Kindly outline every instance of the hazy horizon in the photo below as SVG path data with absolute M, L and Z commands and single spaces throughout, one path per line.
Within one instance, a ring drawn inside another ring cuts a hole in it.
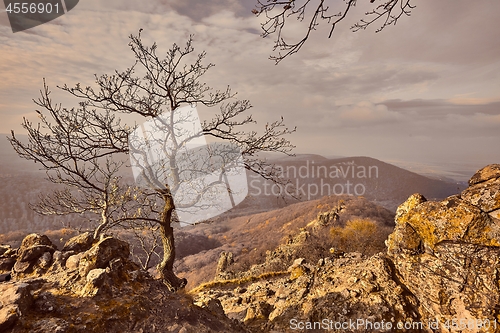
M 432 161 L 422 161 L 418 162 L 410 160 L 379 159 L 383 162 L 388 163 L 418 174 L 432 178 L 448 178 L 446 179 L 461 182 L 468 181 L 473 174 L 479 169 L 487 165 L 476 161 L 469 161 L 465 163 L 460 163 L 446 162 L 436 163 Z M 8 160 L 1 160 L 0 164 L 9 165 L 16 165 L 20 164 L 28 166 L 32 165 L 34 171 L 35 167 L 33 162 L 17 157 L 15 152 L 11 147 L 6 138 L 5 141 L 0 143 L 0 156 L 6 156 Z M 315 155 L 331 160 L 354 157 L 359 157 L 359 155 L 353 155 L 343 156 L 327 154 L 315 154 L 304 152 L 295 152 L 295 157 L 289 157 L 281 153 L 263 154 L 272 161 L 298 158 L 300 159 L 306 156 L 310 156 L 312 160 Z M 10 134 L 4 133 L 0 133 L 0 139 Z M 21 139 L 26 136 L 22 134 L 15 134 Z M 375 158 L 372 156 L 366 156 L 364 157 Z M 31 169 L 26 171 L 32 171 Z

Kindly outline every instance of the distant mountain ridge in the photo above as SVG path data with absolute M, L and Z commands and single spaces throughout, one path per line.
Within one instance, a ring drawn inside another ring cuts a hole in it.
M 296 197 L 301 196 L 299 201 L 317 199 L 327 195 L 348 195 L 363 196 L 388 208 L 393 210 L 410 195 L 417 192 L 431 198 L 440 199 L 456 193 L 464 189 L 466 185 L 459 182 L 452 182 L 429 178 L 382 161 L 369 157 L 349 157 L 329 159 L 319 155 L 311 155 L 310 154 L 271 160 L 282 173 L 283 177 L 291 180 L 291 185 L 287 187 L 274 185 L 264 182 L 254 175 L 249 175 L 249 195 L 264 205 L 270 205 L 279 194 L 291 194 Z M 289 201 L 294 201 L 289 195 Z
M 227 213 L 227 217 L 243 216 L 283 207 L 296 202 L 316 199 L 330 195 L 347 195 L 362 196 L 393 211 L 411 194 L 418 192 L 432 199 L 441 199 L 458 192 L 464 188 L 463 184 L 450 182 L 429 178 L 370 157 L 356 157 L 328 158 L 315 154 L 299 154 L 295 156 L 274 157 L 268 160 L 282 168 L 284 177 L 289 177 L 292 185 L 285 188 L 278 188 L 248 172 L 249 186 L 248 197 L 234 209 Z M 28 208 L 28 203 L 36 201 L 37 194 L 52 190 L 54 186 L 43 179 L 46 175 L 41 169 L 41 165 L 19 158 L 5 137 L 0 140 L 0 175 L 8 180 L 0 184 L 0 195 L 10 200 L 4 200 L 0 208 L 1 232 L 28 228 L 31 231 L 42 231 L 61 226 L 61 220 L 51 222 L 50 217 L 38 217 Z M 288 191 L 292 191 L 296 199 L 290 196 L 280 197 Z M 27 140 L 27 136 L 19 135 L 20 140 Z

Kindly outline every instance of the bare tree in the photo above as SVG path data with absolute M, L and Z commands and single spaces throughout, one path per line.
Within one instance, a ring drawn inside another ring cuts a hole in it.
M 35 125 L 24 117 L 22 125 L 28 135 L 28 141 L 24 142 L 17 137 L 13 131 L 8 139 L 20 157 L 39 163 L 46 171 L 48 179 L 54 183 L 64 185 L 64 188 L 40 197 L 40 202 L 31 206 L 36 212 L 45 215 L 60 215 L 77 214 L 93 222 L 98 221 L 94 231 L 94 237 L 122 222 L 125 203 L 131 200 L 126 197 L 132 193 L 124 187 L 118 172 L 123 163 L 116 155 L 127 153 L 127 132 L 113 114 L 89 109 L 87 104 L 81 102 L 79 108 L 68 109 L 52 102 L 51 93 L 45 81 L 40 98 L 34 101 L 38 107 L 39 123 Z
M 334 1 L 316 0 L 317 1 L 307 0 L 286 0 L 282 1 L 272 0 L 258 0 L 257 8 L 253 10 L 254 14 L 259 15 L 264 14 L 266 19 L 264 23 L 262 23 L 263 37 L 267 37 L 276 33 L 275 45 L 274 43 L 273 51 L 279 50 L 277 56 L 270 56 L 270 59 L 278 63 L 288 56 L 298 52 L 306 42 L 312 32 L 323 22 L 331 26 L 328 37 L 330 38 L 338 24 L 342 22 L 348 15 L 350 10 L 357 5 L 358 0 L 344 0 L 343 9 L 339 11 L 333 12 L 329 5 L 334 5 Z M 380 26 L 375 32 L 379 32 L 389 25 L 395 25 L 400 18 L 405 15 L 410 16 L 411 10 L 416 7 L 411 4 L 411 0 L 381 0 L 382 3 L 378 5 L 373 9 L 365 13 L 367 19 L 361 19 L 350 28 L 354 32 L 365 29 L 375 22 L 380 22 Z M 285 24 L 290 18 L 294 18 L 300 21 L 304 21 L 308 22 L 305 34 L 298 42 L 289 43 L 283 36 Z M 370 0 L 371 4 L 376 0 Z
M 77 85 L 73 87 L 63 86 L 64 90 L 83 100 L 84 105 L 111 113 L 122 113 L 144 117 L 145 123 L 136 127 L 130 136 L 128 149 L 131 157 L 131 163 L 140 169 L 135 175 L 136 181 L 152 192 L 143 197 L 154 195 L 163 202 L 163 207 L 155 220 L 159 225 L 163 249 L 163 258 L 157 269 L 166 285 L 173 290 L 184 287 L 186 281 L 177 277 L 173 271 L 175 249 L 172 222 L 177 211 L 180 217 L 183 208 L 202 213 L 211 208 L 214 201 L 206 200 L 206 196 L 217 197 L 222 187 L 232 199 L 232 190 L 224 185 L 231 173 L 240 166 L 274 182 L 286 182 L 280 175 L 278 170 L 259 157 L 260 152 L 278 152 L 289 154 L 293 146 L 283 137 L 295 131 L 286 127 L 282 118 L 266 125 L 261 133 L 244 129 L 255 122 L 247 112 L 251 106 L 248 100 L 236 100 L 229 87 L 223 90 L 214 90 L 201 81 L 202 77 L 214 64 L 203 64 L 206 52 L 195 55 L 191 36 L 183 49 L 174 43 L 163 58 L 158 57 L 156 42 L 150 46 L 143 45 L 140 30 L 137 36 L 131 36 L 130 46 L 136 58 L 136 63 L 125 71 L 96 77 L 96 88 Z M 220 107 L 215 117 L 186 132 L 179 124 L 194 124 L 188 111 L 194 105 L 203 105 L 207 107 Z M 210 145 L 200 145 L 198 139 L 203 137 L 210 137 L 220 142 Z M 147 132 L 154 142 L 139 140 Z M 162 133 L 161 138 L 155 139 L 155 133 Z M 145 129 L 144 124 L 148 125 L 152 131 Z M 209 174 L 213 177 L 199 177 Z M 143 134 L 134 136 L 137 131 Z M 238 159 L 240 155 L 245 159 Z

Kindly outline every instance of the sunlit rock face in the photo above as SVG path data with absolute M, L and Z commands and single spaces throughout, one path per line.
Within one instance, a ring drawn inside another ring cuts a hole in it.
M 500 165 L 494 164 L 479 170 L 469 181 L 470 186 L 460 194 L 438 202 L 430 202 L 418 194 L 412 196 L 399 207 L 396 217 L 396 228 L 387 240 L 388 252 L 403 283 L 419 299 L 419 312 L 423 321 L 438 321 L 442 324 L 439 331 L 448 332 L 445 323 L 455 319 L 460 319 L 475 326 L 469 332 L 495 332 L 494 323 L 499 320 L 497 306 L 500 302 L 499 277 L 500 263 L 500 221 L 497 216 L 500 205 Z M 492 325 L 480 325 L 487 322 Z

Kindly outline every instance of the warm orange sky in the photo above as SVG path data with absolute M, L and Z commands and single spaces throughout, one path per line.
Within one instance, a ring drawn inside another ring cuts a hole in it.
M 84 0 L 80 2 L 71 12 L 55 20 L 24 32 L 12 33 L 5 12 L 0 13 L 0 133 L 18 129 L 23 115 L 36 121 L 35 109 L 31 99 L 36 98 L 44 77 L 50 86 L 78 83 L 91 84 L 94 74 L 112 73 L 114 69 L 122 70 L 133 64 L 133 56 L 127 45 L 129 35 L 143 28 L 145 42 L 156 41 L 162 51 L 175 42 L 183 44 L 187 35 L 194 33 L 196 51 L 207 50 L 207 60 L 216 64 L 206 76 L 207 82 L 215 88 L 223 88 L 229 84 L 240 98 L 249 99 L 254 107 L 251 111 L 262 124 L 283 115 L 289 126 L 298 126 L 298 132 L 291 138 L 298 151 L 327 155 L 365 155 L 381 159 L 441 163 L 477 163 L 481 165 L 500 161 L 500 38 L 499 1 L 441 0 L 418 0 L 411 17 L 403 17 L 397 25 L 376 34 L 372 31 L 349 32 L 350 21 L 340 26 L 332 38 L 327 38 L 327 28 L 318 30 L 299 53 L 276 66 L 268 59 L 274 41 L 259 37 L 259 19 L 252 15 L 253 0 L 181 1 Z M 351 16 L 352 20 L 361 18 L 369 1 L 358 1 L 358 6 Z M 54 92 L 54 99 L 70 107 L 74 101 Z M 304 32 L 291 23 L 289 32 Z

